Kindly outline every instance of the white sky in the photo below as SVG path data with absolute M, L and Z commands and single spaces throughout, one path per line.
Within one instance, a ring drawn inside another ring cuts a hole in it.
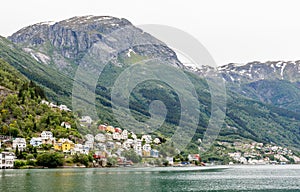
M 21 28 L 28 25 L 43 21 L 57 21 L 69 18 L 74 16 L 91 15 L 108 15 L 125 18 L 135 24 L 163 24 L 179 28 L 191 34 L 195 37 L 207 48 L 214 58 L 218 65 L 226 64 L 231 62 L 240 63 L 250 62 L 256 60 L 260 61 L 275 60 L 300 60 L 300 1 L 294 0 L 210 0 L 203 1 L 199 0 L 98 0 L 87 0 L 83 1 L 71 0 L 54 0 L 50 1 L 38 0 L 10 0 L 1 3 L 0 22 L 0 35 L 7 36 Z

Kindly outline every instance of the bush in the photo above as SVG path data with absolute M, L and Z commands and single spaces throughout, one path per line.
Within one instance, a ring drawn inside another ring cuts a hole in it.
M 138 163 L 141 162 L 142 158 L 142 157 L 137 154 L 133 149 L 129 149 L 131 150 L 125 151 L 121 154 L 128 160 L 130 160 L 134 163 Z
M 26 162 L 27 161 L 19 160 L 15 160 L 14 163 L 14 167 L 16 168 L 20 168 L 27 165 Z
M 54 168 L 58 167 L 63 165 L 63 155 L 58 153 L 42 153 L 44 154 L 39 154 L 37 157 L 37 165 L 45 167 Z
M 89 159 L 87 155 L 82 154 L 78 155 L 76 154 L 73 158 L 73 162 L 75 163 L 79 163 L 85 165 L 87 167 L 89 163 Z

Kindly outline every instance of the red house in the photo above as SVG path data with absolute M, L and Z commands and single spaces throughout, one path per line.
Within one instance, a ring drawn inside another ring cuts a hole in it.
M 105 125 L 99 125 L 98 129 L 101 131 L 106 131 L 106 127 L 108 126 Z
M 115 128 L 115 132 L 120 133 L 122 133 L 122 129 L 120 128 Z

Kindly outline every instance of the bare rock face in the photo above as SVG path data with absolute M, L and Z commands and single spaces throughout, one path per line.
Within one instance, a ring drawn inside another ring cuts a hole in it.
M 75 17 L 55 23 L 53 22 L 45 22 L 26 27 L 20 30 L 8 38 L 13 42 L 16 43 L 33 56 L 37 60 L 45 64 L 53 63 L 59 68 L 65 68 L 72 65 L 72 63 L 79 64 L 81 60 L 86 54 L 91 53 L 97 57 L 101 57 L 100 53 L 110 53 L 112 58 L 123 57 L 130 57 L 130 50 L 133 53 L 146 58 L 158 58 L 163 61 L 176 67 L 182 67 L 182 63 L 178 60 L 174 51 L 170 49 L 167 45 L 145 32 L 131 24 L 128 20 L 107 16 L 85 16 L 81 17 Z M 41 55 L 42 55 L 44 59 L 40 59 Z M 46 59 L 44 58 L 50 58 L 50 61 Z

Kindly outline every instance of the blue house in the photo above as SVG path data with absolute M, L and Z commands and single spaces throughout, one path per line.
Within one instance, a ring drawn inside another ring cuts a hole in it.
M 159 151 L 154 149 L 153 148 L 150 152 L 150 156 L 156 158 L 160 157 L 159 156 Z

